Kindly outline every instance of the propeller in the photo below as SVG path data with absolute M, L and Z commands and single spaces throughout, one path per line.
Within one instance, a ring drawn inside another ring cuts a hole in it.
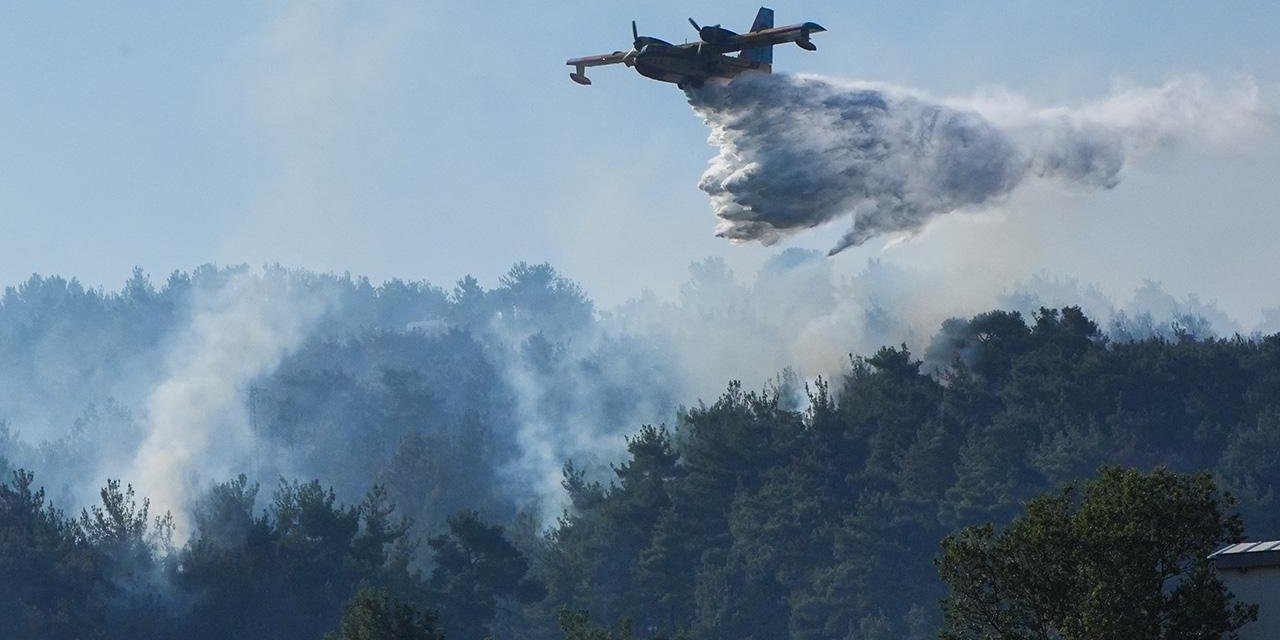
M 638 32 L 637 24 L 635 20 L 631 20 L 631 29 L 633 37 L 633 46 L 623 57 L 623 63 L 629 66 L 632 65 L 635 58 L 637 56 L 642 44 Z
M 703 36 L 702 27 L 691 17 L 687 19 L 691 25 L 699 34 L 699 42 L 696 49 L 697 54 L 701 55 L 703 45 L 706 40 Z

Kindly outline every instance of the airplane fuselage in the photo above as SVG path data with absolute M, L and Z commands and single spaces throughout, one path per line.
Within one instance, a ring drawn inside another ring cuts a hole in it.
M 707 47 L 700 51 L 692 47 L 678 47 L 664 43 L 654 42 L 645 46 L 636 54 L 631 62 L 637 72 L 646 77 L 660 81 L 674 83 L 682 87 L 699 87 L 709 78 L 731 78 L 745 71 L 756 71 L 769 72 L 770 64 L 733 57 L 714 51 Z

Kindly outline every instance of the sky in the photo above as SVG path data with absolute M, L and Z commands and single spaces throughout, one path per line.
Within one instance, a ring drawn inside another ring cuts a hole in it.
M 550 262 L 607 306 L 649 290 L 674 296 L 692 261 L 715 255 L 748 274 L 781 248 L 730 244 L 712 234 L 716 220 L 697 181 L 716 151 L 680 91 L 620 67 L 593 70 L 591 88 L 569 82 L 565 58 L 627 48 L 633 18 L 642 32 L 678 42 L 695 36 L 686 19 L 745 30 L 758 5 L 691 1 L 635 3 L 445 2 L 367 3 L 6 3 L 0 10 L 0 282 L 14 285 L 34 273 L 71 275 L 88 285 L 117 289 L 137 265 L 157 279 L 207 262 L 275 264 L 383 278 L 424 279 L 447 286 L 466 273 L 490 284 L 515 261 Z M 779 25 L 811 20 L 826 26 L 815 53 L 780 46 L 774 70 L 889 83 L 948 98 L 1006 90 L 1040 106 L 1077 105 L 1104 97 L 1119 84 L 1155 85 L 1180 74 L 1199 73 L 1223 83 L 1251 77 L 1271 105 L 1280 104 L 1280 4 L 1273 2 L 1084 2 L 793 2 L 774 4 Z M 985 279 L 1013 279 L 1041 271 L 1076 278 L 1122 299 L 1146 279 L 1160 280 L 1170 292 L 1213 300 L 1249 325 L 1261 308 L 1279 306 L 1280 139 L 1274 131 L 1229 153 L 1171 153 L 1127 170 L 1117 188 L 1088 196 L 1032 187 L 994 211 L 945 217 L 911 241 L 877 240 L 832 258 L 836 271 L 853 274 L 871 259 Z M 790 237 L 783 245 L 826 250 L 847 226 L 839 224 Z

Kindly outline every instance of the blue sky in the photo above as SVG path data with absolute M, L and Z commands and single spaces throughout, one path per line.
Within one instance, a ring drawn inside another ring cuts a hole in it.
M 579 87 L 566 78 L 565 58 L 626 48 L 632 18 L 645 33 L 677 41 L 694 35 L 685 18 L 741 29 L 749 25 L 757 4 L 719 2 L 587 3 L 66 3 L 7 3 L 0 16 L 0 283 L 16 283 L 33 272 L 70 274 L 91 285 L 119 286 L 137 264 L 161 280 L 167 272 L 209 262 L 285 265 L 447 283 L 468 272 L 490 282 L 516 260 L 550 261 L 608 304 L 649 289 L 671 295 L 691 261 L 715 254 L 747 273 L 778 249 L 730 245 L 711 235 L 715 220 L 696 182 L 715 151 L 679 91 L 620 68 L 595 70 L 593 87 Z M 1273 2 L 1031 2 L 794 2 L 774 5 L 780 24 L 813 19 L 828 28 L 812 54 L 787 46 L 776 54 L 775 69 L 887 82 L 949 97 L 1001 86 L 1042 105 L 1076 104 L 1104 96 L 1118 80 L 1153 85 L 1179 73 L 1198 72 L 1223 81 L 1251 75 L 1275 104 L 1280 78 L 1280 5 Z M 1000 217 L 947 220 L 918 240 L 885 251 L 882 241 L 839 255 L 836 268 L 853 273 L 872 257 L 930 268 L 1015 277 L 1042 269 L 1099 284 L 1122 297 L 1145 278 L 1159 279 L 1174 293 L 1197 292 L 1242 316 L 1280 303 L 1274 275 L 1280 268 L 1280 144 L 1274 135 L 1234 154 L 1163 156 L 1129 172 L 1118 188 L 1098 195 L 1050 202 L 1016 198 Z M 826 250 L 844 226 L 798 235 L 785 245 Z

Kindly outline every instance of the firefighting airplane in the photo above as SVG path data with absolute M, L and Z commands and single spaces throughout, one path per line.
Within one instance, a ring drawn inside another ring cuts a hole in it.
M 708 78 L 731 78 L 745 71 L 772 72 L 772 45 L 793 42 L 805 50 L 812 51 L 817 49 L 810 39 L 810 34 L 825 31 L 823 27 L 813 22 L 773 28 L 774 11 L 761 6 L 749 33 L 739 34 L 718 25 L 700 26 L 690 17 L 690 22 L 699 35 L 699 42 L 674 45 L 657 38 L 639 35 L 634 21 L 632 21 L 633 47 L 628 51 L 571 59 L 566 64 L 575 68 L 569 77 L 580 85 L 591 85 L 591 80 L 585 76 L 585 68 L 621 63 L 634 68 L 642 75 L 659 81 L 675 83 L 682 89 L 699 88 Z M 735 57 L 724 55 L 735 51 L 740 53 Z

